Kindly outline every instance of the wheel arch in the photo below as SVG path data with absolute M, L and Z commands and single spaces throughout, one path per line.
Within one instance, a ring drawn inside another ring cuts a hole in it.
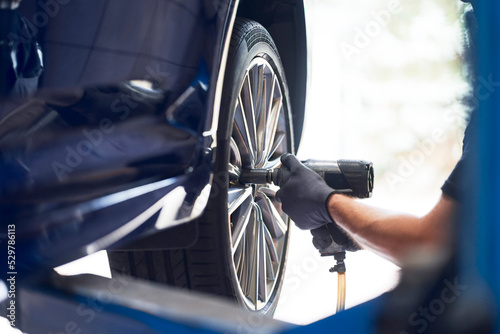
M 289 91 L 291 107 L 294 136 L 295 153 L 299 146 L 304 122 L 305 114 L 307 82 L 307 44 L 306 29 L 304 5 L 302 0 L 241 0 L 237 12 L 237 16 L 251 19 L 260 23 L 266 28 L 272 37 L 278 49 L 286 75 Z

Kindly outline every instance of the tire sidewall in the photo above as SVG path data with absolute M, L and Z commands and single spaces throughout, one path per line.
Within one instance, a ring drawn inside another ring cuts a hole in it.
M 229 144 L 232 133 L 235 107 L 248 67 L 255 58 L 263 58 L 270 64 L 281 85 L 288 134 L 287 143 L 289 149 L 293 154 L 293 130 L 288 90 L 282 64 L 274 43 L 270 40 L 271 44 L 264 42 L 257 42 L 249 47 L 247 39 L 243 37 L 239 44 L 229 54 L 224 82 L 223 95 L 219 120 L 216 159 L 216 168 L 215 175 L 219 175 L 218 182 L 214 182 L 214 186 L 218 188 L 218 203 L 220 215 L 221 231 L 224 235 L 220 238 L 226 243 L 223 247 L 226 259 L 229 264 L 226 275 L 232 287 L 233 294 L 240 304 L 245 304 L 241 298 L 241 293 L 238 278 L 234 269 L 232 252 L 230 224 L 227 212 L 227 196 L 228 188 L 227 167 L 229 162 L 230 152 Z M 285 240 L 282 259 L 275 289 L 266 306 L 259 311 L 259 313 L 268 314 L 274 312 L 282 285 L 284 276 L 290 228 L 290 220 L 287 218 L 288 236 Z M 226 177 L 219 177 L 225 172 Z M 250 22 L 255 25 L 255 22 Z

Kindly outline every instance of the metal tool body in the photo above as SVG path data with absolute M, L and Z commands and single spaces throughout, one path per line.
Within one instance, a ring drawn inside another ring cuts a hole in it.
M 321 176 L 329 186 L 337 192 L 360 198 L 366 198 L 371 196 L 373 188 L 373 183 L 374 175 L 372 163 L 360 160 L 338 160 L 334 161 L 310 159 L 302 162 L 306 167 L 311 169 Z M 280 187 L 289 177 L 289 171 L 280 167 L 271 169 L 259 169 L 243 170 L 239 178 L 239 183 L 261 184 L 272 183 Z
M 372 195 L 374 180 L 374 176 L 373 163 L 361 160 L 338 160 L 334 161 L 310 159 L 302 162 L 306 166 L 322 177 L 328 186 L 332 188 L 335 193 L 341 193 L 350 196 L 360 198 L 367 198 Z M 242 170 L 238 182 L 246 184 L 273 184 L 280 186 L 286 182 L 290 176 L 290 171 L 285 168 L 279 167 L 270 169 L 262 169 Z M 320 250 L 321 256 L 330 256 L 347 250 L 344 245 L 337 244 L 332 236 L 332 242 L 329 247 Z M 333 223 L 326 225 L 333 237 L 334 228 L 338 230 Z

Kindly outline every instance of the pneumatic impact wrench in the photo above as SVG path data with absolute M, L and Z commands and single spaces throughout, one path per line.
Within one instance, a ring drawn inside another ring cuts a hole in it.
M 301 162 L 307 167 L 314 171 L 322 177 L 328 186 L 332 188 L 335 193 L 339 193 L 358 198 L 367 198 L 371 196 L 373 190 L 374 176 L 373 163 L 359 160 L 339 160 L 335 161 L 317 160 L 311 159 Z M 348 249 L 347 244 L 338 244 L 335 240 L 333 231 L 339 229 L 332 223 L 328 223 L 326 227 L 330 233 L 331 243 L 328 247 L 319 250 L 321 256 L 334 256 L 336 264 L 329 272 L 338 272 L 338 283 L 337 312 L 344 310 L 345 306 L 345 272 L 346 270 L 344 261 L 346 250 L 353 250 L 352 246 Z M 245 184 L 261 184 L 270 183 L 280 186 L 290 178 L 288 169 L 280 168 L 243 170 L 239 178 L 239 182 Z M 344 238 L 348 238 L 346 234 Z

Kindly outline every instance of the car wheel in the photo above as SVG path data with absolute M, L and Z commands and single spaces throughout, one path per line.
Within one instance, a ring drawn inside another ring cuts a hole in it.
M 242 184 L 237 180 L 242 169 L 269 168 L 279 166 L 281 154 L 294 151 L 288 92 L 283 68 L 275 45 L 269 33 L 259 23 L 245 19 L 237 19 L 234 27 L 226 70 L 218 130 L 218 137 L 213 186 L 207 210 L 199 222 L 199 239 L 193 247 L 181 250 L 119 252 L 108 252 L 112 271 L 192 289 L 227 296 L 238 301 L 245 308 L 267 314 L 274 312 L 284 275 L 289 231 L 289 218 L 282 212 L 280 203 L 275 198 L 277 187 L 270 184 Z

